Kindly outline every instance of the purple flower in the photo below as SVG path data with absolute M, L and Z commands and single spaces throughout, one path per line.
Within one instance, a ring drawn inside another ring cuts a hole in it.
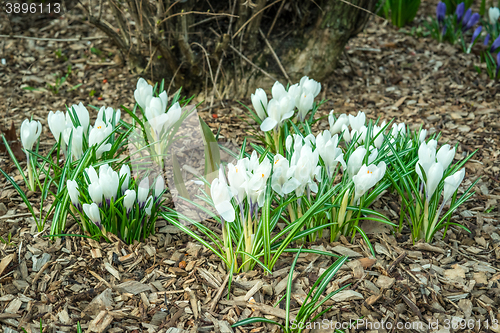
M 480 19 L 480 15 L 478 13 L 474 13 L 470 18 L 464 29 L 464 31 L 466 31 L 470 29 L 477 23 L 478 23 L 479 19 Z
M 463 16 L 465 9 L 465 3 L 463 2 L 459 4 L 456 9 L 457 23 L 460 22 Z
M 469 8 L 465 13 L 462 19 L 462 26 L 464 27 L 466 26 L 468 22 L 471 17 L 472 13 L 471 9 Z
M 446 4 L 440 1 L 437 6 L 436 9 L 436 16 L 439 23 L 443 22 L 445 18 L 446 12 Z
M 471 45 L 474 44 L 475 41 L 480 34 L 482 30 L 482 26 L 478 26 L 475 30 L 472 37 Z
M 500 36 L 496 38 L 493 43 L 490 49 L 490 53 L 494 52 L 496 49 L 500 47 Z
M 500 69 L 500 51 L 497 55 L 496 59 L 497 63 L 497 67 L 496 71 L 495 78 L 497 77 Z
M 490 34 L 488 33 L 484 40 L 483 45 L 486 46 L 489 44 L 490 36 Z
M 445 24 L 442 29 L 441 34 L 443 37 L 446 33 L 447 29 L 447 25 Z

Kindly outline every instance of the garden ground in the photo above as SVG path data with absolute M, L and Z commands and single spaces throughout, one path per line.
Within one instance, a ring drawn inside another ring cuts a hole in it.
M 500 325 L 492 326 L 494 320 L 500 320 L 500 212 L 500 152 L 500 85 L 473 69 L 478 60 L 474 54 L 465 55 L 456 47 L 400 32 L 380 19 L 374 19 L 364 31 L 350 42 L 334 78 L 323 84 L 321 97 L 328 99 L 319 112 L 322 117 L 334 108 L 337 113 L 365 112 L 369 118 L 402 121 L 416 130 L 421 124 L 431 132 L 442 132 L 441 142 L 458 143 L 457 159 L 478 150 L 466 166 L 465 188 L 479 176 L 475 195 L 452 219 L 470 229 L 471 235 L 453 227 L 444 239 L 430 244 L 412 244 L 408 233 L 394 234 L 378 225 L 364 225 L 378 256 L 371 261 L 369 251 L 360 238 L 351 244 L 344 239 L 332 244 L 325 240 L 310 245 L 339 254 L 347 254 L 354 259 L 335 276 L 331 289 L 351 283 L 347 290 L 334 297 L 335 304 L 325 317 L 340 322 L 361 319 L 373 322 L 424 322 L 425 326 L 414 325 L 412 329 L 378 331 L 427 331 L 428 323 L 438 318 L 440 332 L 452 332 L 446 327 L 463 319 L 475 319 L 471 332 L 487 331 L 485 324 L 494 332 L 500 332 Z M 53 243 L 38 232 L 26 208 L 12 186 L 2 178 L 0 194 L 0 235 L 6 241 L 11 234 L 10 244 L 0 244 L 0 332 L 37 331 L 37 322 L 42 321 L 46 331 L 74 332 L 76 323 L 80 322 L 84 331 L 107 332 L 277 332 L 278 328 L 264 325 L 231 329 L 230 325 L 246 317 L 260 315 L 283 320 L 285 312 L 280 305 L 273 307 L 284 293 L 292 256 L 283 256 L 271 277 L 258 270 L 235 276 L 227 299 L 227 275 L 217 257 L 163 221 L 159 221 L 157 234 L 142 244 L 127 246 L 120 242 L 102 243 L 75 237 L 58 238 Z M 51 137 L 46 120 L 48 113 L 78 102 L 98 106 L 133 107 L 133 92 L 138 76 L 128 72 L 116 50 L 100 33 L 89 28 L 75 15 L 65 15 L 23 35 L 52 38 L 77 38 L 90 35 L 86 40 L 61 42 L 40 40 L 0 38 L 1 57 L 6 65 L 0 65 L 0 107 L 2 128 L 19 127 L 23 119 L 32 115 L 44 125 L 42 137 Z M 239 118 L 245 116 L 245 110 L 238 102 L 228 99 L 211 102 L 209 97 L 197 110 L 215 132 L 220 126 L 220 139 L 239 144 L 252 128 Z M 292 308 L 297 308 L 322 270 L 331 264 L 331 259 L 309 254 L 300 258 L 294 276 Z M 399 223 L 398 205 L 385 197 L 374 207 Z M 32 90 L 25 87 L 42 88 L 55 82 L 54 73 L 65 76 L 69 65 L 72 73 L 56 94 L 46 89 Z M 7 154 L 1 153 L 0 167 L 17 180 L 22 179 Z M 435 3 L 424 2 L 418 20 L 433 12 Z M 79 227 L 74 222 L 67 234 L 79 233 Z M 37 193 L 27 193 L 38 209 Z M 327 119 L 318 122 L 319 129 L 328 129 Z M 49 148 L 54 142 L 41 142 L 41 148 Z M 169 96 L 178 88 L 170 87 Z

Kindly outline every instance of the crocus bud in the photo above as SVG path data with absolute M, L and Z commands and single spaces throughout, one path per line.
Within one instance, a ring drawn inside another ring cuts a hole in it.
M 134 92 L 134 96 L 136 101 L 143 110 L 145 110 L 150 101 L 153 96 L 153 87 L 147 83 L 147 81 L 142 78 L 140 78 L 137 83 L 137 86 L 135 91 Z
M 226 182 L 223 171 L 222 166 L 219 170 L 219 177 L 214 179 L 211 184 L 211 197 L 213 201 L 215 208 L 219 214 L 225 221 L 229 222 L 233 222 L 235 219 L 235 212 L 234 208 L 231 203 L 232 193 L 229 187 Z
M 452 175 L 445 178 L 444 182 L 443 203 L 444 205 L 449 200 L 450 200 L 453 195 L 453 193 L 457 190 L 465 175 L 465 168 L 462 168 L 460 171 L 456 172 Z
M 422 129 L 419 134 L 419 141 L 420 143 L 424 142 L 427 134 L 427 130 L 426 129 Z
M 490 7 L 489 10 L 488 15 L 489 13 L 489 20 L 491 25 L 496 25 L 500 16 L 500 12 L 499 8 L 494 7 Z
M 126 193 L 124 192 L 128 189 L 130 181 L 130 176 L 131 174 L 129 165 L 123 164 L 121 168 L 119 174 L 121 180 L 124 176 L 124 180 L 121 186 L 121 189 L 122 193 Z
M 90 123 L 90 118 L 89 113 L 85 106 L 80 102 L 78 105 L 72 105 L 72 110 L 76 111 L 71 115 L 74 116 L 76 112 L 76 116 L 80 124 L 85 132 L 88 130 Z
M 446 170 L 453 160 L 455 155 L 455 147 L 451 148 L 449 144 L 444 144 L 438 151 L 436 157 L 438 162 L 442 165 L 444 170 Z
M 334 111 L 332 110 L 329 115 L 328 120 L 329 118 L 330 131 L 332 135 L 337 134 L 342 132 L 342 129 L 345 124 L 345 126 L 349 125 L 349 119 L 347 115 L 345 114 L 341 114 L 336 120 L 333 114 Z
M 440 1 L 437 6 L 436 9 L 436 17 L 439 23 L 441 23 L 444 21 L 446 13 L 446 5 L 445 3 Z
M 159 197 L 164 190 L 165 188 L 165 183 L 164 179 L 162 175 L 159 175 L 156 180 L 155 185 L 153 192 L 155 200 Z
M 485 38 L 483 44 L 484 46 L 488 46 L 490 38 L 491 37 L 489 33 L 488 33 Z
M 347 169 L 348 173 L 351 178 L 355 175 L 357 174 L 361 167 L 365 156 L 367 152 L 365 148 L 361 146 L 360 146 L 352 153 L 348 160 L 347 165 Z
M 438 162 L 433 164 L 432 165 L 427 173 L 426 192 L 427 201 L 431 198 L 440 182 L 443 176 L 443 172 L 444 172 L 442 164 Z
M 50 111 L 48 117 L 48 122 L 49 128 L 57 142 L 61 139 L 62 143 L 64 143 L 64 139 L 61 136 L 63 132 L 66 128 L 66 118 L 64 113 L 60 111 L 55 111 L 57 112 Z
M 267 109 L 268 102 L 266 93 L 262 88 L 258 88 L 257 90 L 256 88 L 255 94 L 251 94 L 251 99 L 253 107 L 257 114 L 260 119 L 263 120 L 267 117 L 265 109 Z
M 137 200 L 141 208 L 143 207 L 146 201 L 149 191 L 149 181 L 148 177 L 146 177 L 140 182 L 138 190 Z
M 90 204 L 85 204 L 83 205 L 83 209 L 88 218 L 101 229 L 101 221 L 99 207 L 94 203 Z
M 75 207 L 80 208 L 79 198 L 79 194 L 77 182 L 73 180 L 68 180 L 67 183 L 67 187 L 70 198 L 72 203 Z
M 102 188 L 104 197 L 109 205 L 112 198 L 114 200 L 117 194 L 119 184 L 119 180 L 118 173 L 113 170 L 109 167 L 102 173 L 100 169 L 100 180 L 99 182 Z
M 123 200 L 124 204 L 124 206 L 126 209 L 127 214 L 130 213 L 131 210 L 135 202 L 136 196 L 136 191 L 134 190 L 128 190 L 128 188 L 125 192 L 125 195 Z
M 457 23 L 459 23 L 462 19 L 465 9 L 465 3 L 463 2 L 458 5 L 457 5 L 456 9 Z
M 462 20 L 462 27 L 465 27 L 470 19 L 472 14 L 472 10 L 469 8 L 465 13 Z
M 349 123 L 352 129 L 356 130 L 358 133 L 361 129 L 361 127 L 365 125 L 366 117 L 364 112 L 361 111 L 360 110 L 356 116 L 350 115 L 349 116 Z
M 20 134 L 22 144 L 25 151 L 33 149 L 34 144 L 41 134 L 42 126 L 40 122 L 35 120 L 31 121 L 26 118 L 21 125 Z
M 88 191 L 92 201 L 100 206 L 102 203 L 103 192 L 102 188 L 98 182 L 93 182 L 95 183 L 91 183 L 88 187 Z
M 465 27 L 465 31 L 470 29 L 479 21 L 480 17 L 481 16 L 477 13 L 474 13 L 470 18 Z

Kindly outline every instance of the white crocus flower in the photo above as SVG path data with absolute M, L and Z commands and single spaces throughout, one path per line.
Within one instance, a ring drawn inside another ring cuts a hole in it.
M 321 84 L 318 82 L 306 76 L 302 77 L 299 84 L 302 91 L 308 91 L 313 97 L 313 99 L 317 97 L 321 90 Z
M 137 81 L 137 86 L 135 91 L 134 92 L 134 96 L 136 101 L 144 111 L 149 104 L 149 102 L 153 97 L 153 86 L 149 85 L 145 79 L 141 78 Z
M 431 198 L 440 182 L 443 176 L 443 171 L 444 173 L 443 166 L 438 162 L 434 163 L 433 163 L 429 169 L 429 172 L 425 175 L 427 175 L 427 181 L 425 184 L 427 201 Z
M 314 97 L 313 94 L 306 90 L 303 90 L 301 94 L 299 96 L 296 106 L 298 110 L 298 118 L 300 121 L 304 121 L 308 112 L 313 108 L 314 101 Z
M 376 126 L 376 124 L 373 128 L 373 138 L 375 138 L 374 143 L 375 147 L 379 149 L 380 149 L 384 141 L 384 134 L 382 131 L 383 127 L 384 129 L 385 124 L 380 125 L 382 126 Z
M 338 143 L 338 135 L 336 134 L 332 137 L 329 131 L 325 131 L 321 132 L 316 139 L 316 148 L 324 162 L 326 168 L 327 174 L 330 179 L 333 175 L 333 172 L 337 166 L 338 163 L 340 162 L 344 170 L 347 167 L 343 158 L 343 153 L 341 149 L 337 147 Z
M 319 156 L 318 151 L 313 152 L 311 147 L 307 145 L 303 145 L 300 151 L 295 151 L 294 154 L 299 156 L 296 163 L 290 166 L 287 176 L 291 179 L 283 186 L 288 190 L 284 191 L 286 195 L 290 189 L 294 187 L 288 182 L 298 183 L 300 184 L 295 190 L 296 195 L 299 197 L 303 195 L 306 188 L 315 193 L 318 191 L 318 187 L 314 180 L 315 177 L 318 181 L 321 181 L 321 167 L 318 166 Z
M 85 171 L 88 176 L 89 180 L 90 178 L 90 183 L 99 183 L 99 177 L 96 171 L 93 166 L 89 166 L 88 168 L 85 168 Z
M 438 163 L 439 161 L 442 165 L 444 170 L 446 170 L 453 160 L 455 155 L 455 147 L 451 148 L 449 144 L 444 144 L 438 151 L 436 156 Z
M 155 200 L 159 197 L 164 190 L 165 188 L 165 181 L 162 175 L 159 175 L 156 180 L 154 190 L 153 188 L 153 193 Z
M 268 101 L 266 92 L 261 88 L 257 88 L 259 89 L 256 89 L 255 94 L 251 94 L 251 99 L 253 107 L 257 114 L 260 119 L 263 120 L 267 117 L 265 109 L 266 110 L 267 109 Z
M 254 171 L 259 165 L 259 158 L 256 151 L 253 151 L 247 165 L 247 171 L 250 172 Z
M 394 139 L 396 139 L 399 135 L 404 136 L 406 132 L 405 131 L 405 123 L 400 123 L 398 124 L 393 124 L 391 131 L 391 134 Z
M 285 183 L 288 183 L 289 177 L 287 176 L 289 168 L 289 162 L 286 158 L 279 154 L 274 156 L 274 163 L 271 181 L 271 186 L 274 191 L 281 196 L 283 196 L 287 193 L 294 191 L 300 184 L 299 182 L 295 180 L 289 183 L 288 184 L 288 188 L 285 188 Z
M 126 209 L 127 214 L 129 214 L 135 202 L 136 197 L 136 193 L 135 190 L 128 190 L 128 188 L 125 192 L 124 198 L 123 201 L 124 206 Z
M 343 133 L 343 138 L 344 140 L 348 145 L 351 141 L 351 135 L 349 130 L 347 126 L 348 125 L 342 125 L 342 129 L 341 130 Z
M 244 158 L 237 161 L 236 165 L 228 164 L 228 180 L 230 188 L 233 194 L 237 199 L 238 203 L 242 203 L 246 196 L 246 190 L 244 185 L 247 179 L 247 170 L 249 162 L 248 158 Z
M 246 188 L 246 194 L 249 200 L 252 205 L 258 204 L 259 208 L 263 206 L 265 197 L 265 193 L 267 181 L 271 173 L 272 168 L 271 163 L 266 157 L 253 171 L 253 173 L 247 173 L 247 177 L 245 183 L 241 184 Z
M 67 183 L 68 194 L 69 194 L 71 201 L 74 206 L 78 208 L 80 207 L 79 198 L 80 192 L 79 194 L 77 182 L 73 180 L 68 180 Z
M 461 170 L 445 178 L 444 183 L 443 201 L 443 205 L 447 203 L 451 198 L 455 192 L 458 188 L 460 184 L 463 180 L 465 175 L 465 168 L 462 168 Z
M 293 116 L 293 104 L 294 104 L 288 96 L 284 96 L 283 98 L 279 99 L 273 99 L 269 102 L 267 112 L 268 116 L 263 122 L 260 127 L 262 131 L 266 132 L 275 129 L 281 125 L 283 121 L 288 119 Z
M 432 142 L 436 140 L 432 140 L 428 143 L 422 142 L 419 148 L 418 153 L 419 160 L 415 166 L 415 170 L 419 176 L 424 182 L 424 178 L 421 172 L 421 166 L 427 178 L 428 176 L 430 167 L 435 163 L 436 159 L 436 152 L 434 142 Z
M 351 154 L 348 160 L 347 165 L 347 172 L 349 176 L 351 178 L 358 173 L 363 163 L 364 158 L 367 152 L 365 148 L 361 146 L 360 146 Z
M 370 155 L 369 153 L 368 160 L 368 165 L 372 164 L 378 156 L 378 149 L 376 147 L 370 146 L 369 149 Z
M 353 129 L 359 132 L 361 129 L 361 127 L 365 125 L 366 117 L 365 113 L 361 111 L 359 111 L 357 115 L 358 116 L 349 115 L 349 123 L 352 129 Z
M 147 197 L 149 193 L 149 181 L 148 177 L 145 177 L 140 183 L 138 189 L 137 200 L 141 208 L 143 207 L 146 201 Z
M 285 88 L 280 82 L 276 81 L 271 90 L 273 99 L 278 100 L 280 100 L 284 98 L 289 96 L 288 93 Z
M 74 110 L 80 124 L 83 128 L 86 134 L 90 124 L 90 118 L 89 113 L 86 107 L 81 102 L 77 105 L 72 105 L 72 109 L 70 110 Z M 74 118 L 74 114 L 72 111 L 72 115 Z
M 64 144 L 64 139 L 62 136 L 63 133 L 66 128 L 66 117 L 64 113 L 65 112 L 58 111 L 54 112 L 50 111 L 48 115 L 48 122 L 49 128 L 57 142 L 60 138 L 61 140 L 61 144 Z
M 101 185 L 104 197 L 109 205 L 111 199 L 115 199 L 118 191 L 119 183 L 119 178 L 118 173 L 113 170 L 112 168 L 107 165 L 102 165 L 99 170 L 99 184 Z
M 424 142 L 427 135 L 427 131 L 426 129 L 422 129 L 419 134 L 419 141 L 420 143 Z
M 83 206 L 83 210 L 90 220 L 100 228 L 101 228 L 101 221 L 99 207 L 94 203 L 90 204 L 84 204 Z
M 158 96 L 160 97 L 152 97 L 149 102 L 149 103 L 146 107 L 145 114 L 148 121 L 149 121 L 164 114 L 166 110 L 168 101 L 168 97 L 165 91 Z
M 353 181 L 355 185 L 355 196 L 354 201 L 357 202 L 362 195 L 363 195 L 371 188 L 382 179 L 385 174 L 386 168 L 386 164 L 382 161 L 377 165 L 373 164 L 369 165 L 362 165 L 357 174 L 353 177 Z
M 42 130 L 42 126 L 40 122 L 35 120 L 31 121 L 26 118 L 21 125 L 20 134 L 21 142 L 29 160 L 29 155 L 27 151 L 32 150 L 35 143 L 40 135 Z
M 182 110 L 178 102 L 171 106 L 171 107 L 167 112 L 162 114 L 156 115 L 156 113 L 152 113 L 152 116 L 148 120 L 149 123 L 155 131 L 158 136 L 159 136 L 163 129 L 169 129 L 179 120 L 181 116 Z
M 101 120 L 97 119 L 95 123 L 95 127 L 91 128 L 89 135 L 89 147 L 94 146 L 99 146 L 96 152 L 96 156 L 99 160 L 103 153 L 109 151 L 112 146 L 110 143 L 103 143 L 108 140 L 109 135 L 111 134 L 113 130 L 111 125 L 105 123 Z
M 349 124 L 349 119 L 347 115 L 345 114 L 341 114 L 336 120 L 334 115 L 334 111 L 332 110 L 329 115 L 328 117 L 330 129 L 330 131 L 332 135 L 341 133 L 343 129 L 343 126 L 348 126 Z
M 496 25 L 500 16 L 500 12 L 499 8 L 495 7 L 490 7 L 489 10 L 488 15 L 489 13 L 489 20 L 491 25 Z
M 89 184 L 88 189 L 89 194 L 93 202 L 99 205 L 103 204 L 102 203 L 103 194 L 103 190 L 99 182 L 91 182 L 93 183 Z
M 219 214 L 225 221 L 229 222 L 233 222 L 235 219 L 235 212 L 234 208 L 231 203 L 232 193 L 228 185 L 227 185 L 222 167 L 219 170 L 219 178 L 215 178 L 212 182 L 211 187 L 211 195 L 215 208 Z
M 121 186 L 121 190 L 123 194 L 129 187 L 131 173 L 129 165 L 123 164 L 121 168 L 119 173 L 120 179 L 124 176 L 124 180 Z
M 113 114 L 114 116 L 114 121 L 115 125 L 119 123 L 121 112 L 118 108 L 116 112 L 110 107 L 106 107 L 102 106 L 98 112 L 97 119 L 103 121 L 107 124 L 111 124 L 113 120 Z
M 83 154 L 83 127 L 81 126 L 76 127 L 78 128 L 69 127 L 71 128 L 66 128 L 63 133 L 64 140 L 69 149 L 69 143 L 70 137 L 72 134 L 71 143 L 71 153 L 77 160 L 80 159 Z

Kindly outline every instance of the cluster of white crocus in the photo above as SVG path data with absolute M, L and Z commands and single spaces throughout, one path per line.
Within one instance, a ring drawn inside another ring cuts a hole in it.
M 86 138 L 89 147 L 97 146 L 96 157 L 100 158 L 104 152 L 110 151 L 112 145 L 109 142 L 109 137 L 119 122 L 121 113 L 119 109 L 115 110 L 109 107 L 103 107 L 98 111 L 97 118 L 93 126 L 90 125 L 90 116 L 86 107 L 81 102 L 77 105 L 74 105 L 65 113 L 61 111 L 49 111 L 48 120 L 49 127 L 56 140 L 61 140 L 61 144 L 63 151 L 68 144 L 71 137 L 71 153 L 75 159 L 79 159 L 87 149 L 84 146 L 84 138 Z
M 266 158 L 260 163 L 256 152 L 254 150 L 250 159 L 246 157 L 238 160 L 235 164 L 229 163 L 227 177 L 229 184 L 226 180 L 224 169 L 222 166 L 219 170 L 219 177 L 214 179 L 211 186 L 211 194 L 214 205 L 217 211 L 225 221 L 233 222 L 235 218 L 235 212 L 230 200 L 234 197 L 242 210 L 245 198 L 249 204 L 250 212 L 255 214 L 258 207 L 262 207 L 264 203 L 267 181 L 271 173 L 272 166 L 270 161 Z
M 80 200 L 80 190 L 78 184 L 75 180 L 67 180 L 67 188 L 72 204 L 79 210 L 83 209 L 88 218 L 101 229 L 101 216 L 98 209 L 106 210 L 111 207 L 111 203 L 117 202 L 123 196 L 123 207 L 128 215 L 136 204 L 139 209 L 143 209 L 149 217 L 154 203 L 165 188 L 163 176 L 158 176 L 151 191 L 148 177 L 145 177 L 140 183 L 136 192 L 135 186 L 130 190 L 130 180 L 131 176 L 130 169 L 127 164 L 122 166 L 119 173 L 115 171 L 107 164 L 104 164 L 99 167 L 98 173 L 92 165 L 84 170 L 88 179 L 85 183 L 88 195 L 92 202 L 81 205 Z
M 159 140 L 163 131 L 171 128 L 181 117 L 181 108 L 178 102 L 174 103 L 167 111 L 168 101 L 168 97 L 165 91 L 161 92 L 157 97 L 154 96 L 153 91 L 153 86 L 149 85 L 145 79 L 139 78 L 136 89 L 134 92 L 134 96 L 137 103 L 144 111 L 147 120 L 153 130 L 157 140 Z
M 436 153 L 437 144 L 437 140 L 431 140 L 428 142 L 422 142 L 419 148 L 418 153 L 419 160 L 416 165 L 415 170 L 422 181 L 425 187 L 426 200 L 429 201 L 432 197 L 438 186 L 441 183 L 445 170 L 449 167 L 453 160 L 455 155 L 455 148 L 447 144 L 443 145 Z M 466 171 L 463 169 L 458 172 L 447 177 L 444 184 L 444 197 L 443 204 L 450 200 L 453 194 L 456 190 L 463 179 Z
M 261 125 L 261 130 L 265 132 L 269 131 L 273 129 L 278 130 L 283 122 L 293 116 L 295 107 L 298 111 L 298 119 L 303 122 L 308 112 L 312 110 L 314 104 L 314 100 L 321 90 L 321 84 L 305 76 L 299 82 L 289 87 L 288 92 L 280 82 L 276 81 L 272 88 L 272 98 L 269 102 L 266 93 L 263 89 L 258 88 L 255 93 L 251 95 L 252 104 L 259 118 L 263 121 Z

